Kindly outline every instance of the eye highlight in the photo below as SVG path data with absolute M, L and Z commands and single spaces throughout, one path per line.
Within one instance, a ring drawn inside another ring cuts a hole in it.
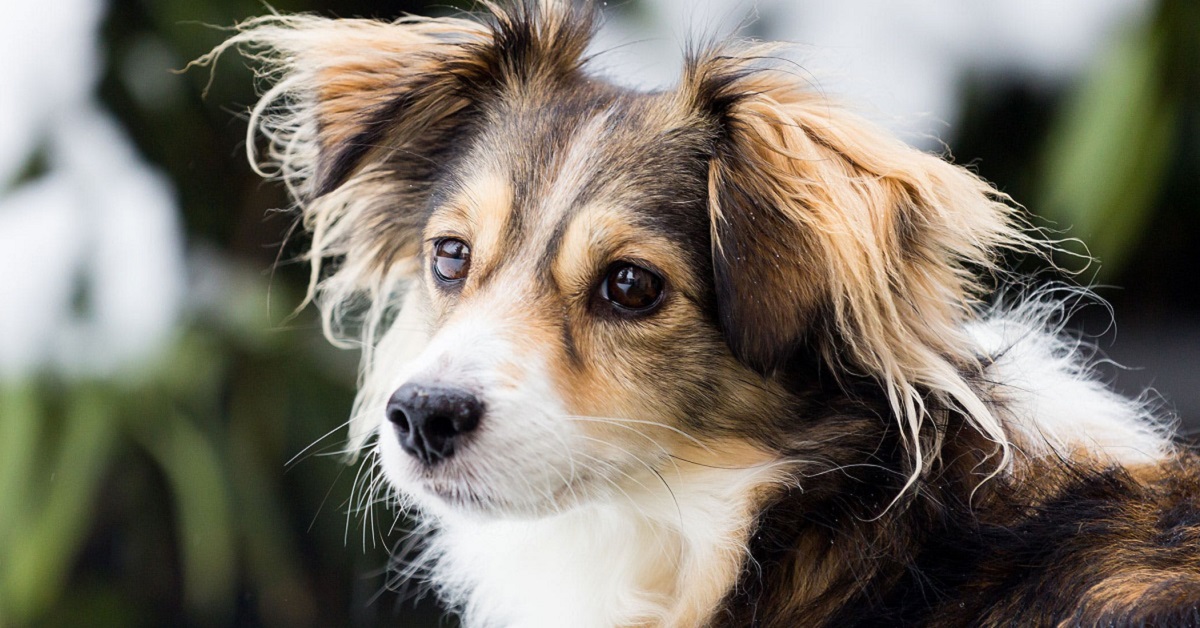
M 599 288 L 600 296 L 621 311 L 628 314 L 646 314 L 658 306 L 662 300 L 664 281 L 657 273 L 629 262 L 619 262 L 610 266 Z
M 460 282 L 466 278 L 469 272 L 471 255 L 470 248 L 466 242 L 455 238 L 443 238 L 434 243 L 432 267 L 435 276 L 442 282 L 452 284 Z

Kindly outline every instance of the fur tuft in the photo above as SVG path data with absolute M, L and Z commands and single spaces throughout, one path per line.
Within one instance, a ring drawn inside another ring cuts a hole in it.
M 963 330 L 989 289 L 979 278 L 1001 273 L 999 262 L 1006 251 L 1035 252 L 1038 244 L 1026 234 L 1013 201 L 968 170 L 912 148 L 806 88 L 781 68 L 761 65 L 780 51 L 777 45 L 724 46 L 693 57 L 686 69 L 681 93 L 693 106 L 717 119 L 727 140 L 711 167 L 710 205 L 722 324 L 736 355 L 764 373 L 782 367 L 799 345 L 812 345 L 835 370 L 878 378 L 907 436 L 913 461 L 911 483 L 937 458 L 940 428 L 928 429 L 932 414 L 952 411 L 965 413 L 973 425 L 997 446 L 999 468 L 1010 464 L 1010 445 L 1001 423 L 968 381 L 981 371 L 980 356 Z
M 978 387 L 1005 429 L 1008 439 L 1024 464 L 1046 458 L 1091 457 L 1127 465 L 1148 465 L 1169 455 L 1174 446 L 1170 440 L 1175 426 L 1158 415 L 1147 398 L 1131 399 L 1114 392 L 1100 381 L 1088 356 L 1096 353 L 1083 339 L 1072 336 L 1064 327 L 1069 314 L 1066 303 L 1096 299 L 1090 292 L 1067 288 L 1046 288 L 1008 304 L 1002 299 L 979 319 L 965 325 L 965 331 L 987 365 Z

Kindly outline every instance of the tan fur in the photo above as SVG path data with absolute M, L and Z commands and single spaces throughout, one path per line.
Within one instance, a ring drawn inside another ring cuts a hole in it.
M 507 229 L 512 208 L 513 192 L 509 183 L 504 177 L 496 173 L 483 173 L 464 186 L 462 195 L 449 199 L 444 210 L 433 215 L 425 229 L 423 240 L 427 245 L 423 252 L 427 259 L 431 255 L 433 242 L 441 238 L 466 238 L 471 244 L 471 273 L 477 276 L 485 277 L 503 262 L 506 252 L 502 240 Z M 475 290 L 479 282 L 469 282 L 464 288 L 468 291 Z M 439 293 L 431 291 L 435 298 Z
M 882 379 L 895 412 L 904 422 L 915 459 L 914 478 L 938 454 L 936 445 L 919 446 L 929 400 L 965 411 L 975 426 L 997 444 L 1005 468 L 1011 457 L 1003 427 L 961 373 L 981 371 L 980 361 L 962 332 L 962 323 L 970 319 L 987 287 L 980 282 L 980 271 L 997 271 L 998 251 L 1029 247 L 1033 242 L 1020 232 L 1015 208 L 1006 196 L 966 170 L 911 148 L 801 85 L 783 69 L 767 69 L 734 81 L 723 89 L 745 95 L 730 114 L 748 164 L 731 170 L 713 161 L 711 207 L 718 249 L 722 224 L 737 232 L 740 218 L 725 211 L 716 192 L 733 179 L 751 189 L 762 190 L 782 223 L 762 249 L 797 262 L 784 266 L 769 258 L 758 263 L 775 267 L 769 292 L 786 303 L 766 305 L 779 314 L 814 310 L 819 302 L 832 304 L 840 355 L 826 355 L 827 360 Z M 685 75 L 680 96 L 694 99 L 707 81 L 742 73 L 779 51 L 773 44 L 718 50 L 693 62 Z M 788 318 L 774 323 L 797 335 L 810 320 Z
M 1019 340 L 985 341 L 1000 325 L 984 321 L 979 302 L 1006 251 L 1036 249 L 1012 200 L 967 170 L 911 148 L 803 85 L 776 63 L 774 46 L 726 44 L 693 54 L 678 89 L 649 94 L 621 90 L 583 72 L 590 24 L 572 5 L 546 0 L 506 9 L 487 4 L 492 21 L 407 18 L 392 23 L 277 16 L 250 21 L 224 47 L 242 45 L 274 83 L 253 112 L 252 125 L 265 140 L 262 169 L 286 182 L 313 237 L 310 295 L 322 308 L 328 336 L 365 349 L 351 451 L 378 433 L 375 451 L 405 505 L 416 504 L 440 527 L 438 587 L 471 621 L 563 622 L 577 607 L 591 609 L 577 621 L 643 626 L 825 623 L 856 615 L 864 604 L 917 613 L 885 595 L 925 583 L 918 562 L 952 588 L 963 604 L 921 610 L 929 625 L 952 625 L 966 615 L 999 624 L 1020 613 L 1024 594 L 1006 569 L 1027 569 L 1029 549 L 994 531 L 1022 526 L 1062 546 L 1072 520 L 1041 512 L 1085 489 L 1101 496 L 1066 504 L 1108 534 L 1094 548 L 1082 541 L 1069 558 L 1101 579 L 1074 590 L 1085 617 L 1102 617 L 1147 599 L 1161 606 L 1196 588 L 1194 559 L 1180 557 L 1155 588 L 1137 585 L 1141 572 L 1107 557 L 1117 542 L 1164 543 L 1153 530 L 1186 528 L 1188 511 L 1156 519 L 1187 491 L 1184 473 L 1157 473 L 1175 448 L 1143 406 L 1107 392 L 1030 317 L 1001 330 Z M 393 436 L 391 392 L 416 381 L 469 390 L 488 410 L 450 459 L 420 467 Z M 603 295 L 608 270 L 627 263 L 652 271 L 665 287 L 658 305 L 636 313 L 617 307 Z M 1089 422 L 1017 386 L 1009 372 L 1040 363 L 1089 415 Z M 458 238 L 471 248 L 471 272 L 451 286 L 430 273 L 435 241 Z M 933 547 L 955 536 L 976 580 L 959 583 Z M 994 570 L 978 539 L 1010 549 Z M 1132 528 L 1108 515 L 1106 499 L 1122 500 Z M 1110 464 L 1152 462 L 1129 473 Z M 1008 354 L 1026 336 L 1036 344 Z M 989 586 L 999 603 L 976 596 Z

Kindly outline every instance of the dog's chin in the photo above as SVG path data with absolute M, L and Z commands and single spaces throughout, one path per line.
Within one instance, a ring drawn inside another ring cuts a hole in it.
M 387 479 L 396 489 L 410 497 L 417 507 L 430 514 L 492 519 L 528 519 L 548 517 L 565 512 L 597 498 L 599 482 L 588 474 L 566 472 L 554 475 L 554 479 L 539 483 L 531 480 L 518 469 L 510 469 L 508 478 L 479 472 L 468 459 L 453 458 L 431 468 L 419 464 L 395 447 L 381 446 L 382 466 Z M 520 488 L 506 491 L 505 486 Z
M 534 519 L 548 517 L 568 511 L 588 501 L 584 496 L 586 492 L 584 485 L 563 484 L 538 496 L 498 494 L 493 491 L 483 492 L 465 482 L 437 480 L 420 481 L 420 495 L 416 500 L 428 510 L 475 518 L 492 519 Z

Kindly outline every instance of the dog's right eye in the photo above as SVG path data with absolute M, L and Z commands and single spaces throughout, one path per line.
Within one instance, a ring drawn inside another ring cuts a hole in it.
M 616 306 L 619 311 L 629 314 L 645 314 L 657 307 L 662 300 L 663 288 L 663 279 L 652 271 L 631 263 L 623 262 L 612 265 L 600 287 L 600 296 Z
M 454 238 L 444 238 L 437 241 L 434 247 L 433 258 L 433 272 L 438 279 L 446 283 L 458 283 L 467 277 L 470 265 L 470 248 L 464 241 Z

